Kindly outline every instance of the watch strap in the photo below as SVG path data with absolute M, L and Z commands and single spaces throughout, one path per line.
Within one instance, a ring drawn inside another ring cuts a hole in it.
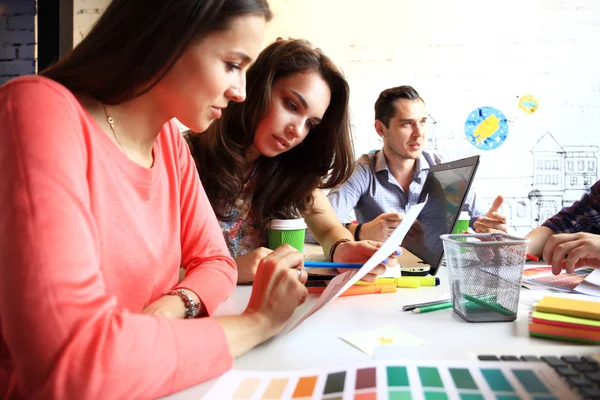
M 360 232 L 363 224 L 358 224 L 356 227 L 354 234 L 354 237 L 355 241 L 360 241 Z

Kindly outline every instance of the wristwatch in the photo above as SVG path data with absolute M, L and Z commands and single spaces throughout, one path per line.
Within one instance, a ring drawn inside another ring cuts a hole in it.
M 198 315 L 199 311 L 199 304 L 194 301 L 188 290 L 181 288 L 172 290 L 164 295 L 175 295 L 180 297 L 184 303 L 186 309 L 185 312 L 185 318 L 190 319 L 194 318 Z

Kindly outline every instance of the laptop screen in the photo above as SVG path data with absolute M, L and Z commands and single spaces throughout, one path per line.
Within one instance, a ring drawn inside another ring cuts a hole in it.
M 430 274 L 434 275 L 437 271 L 443 255 L 443 245 L 439 235 L 451 233 L 460 213 L 475 174 L 479 160 L 479 155 L 463 159 L 437 165 L 431 167 L 421 193 L 419 201 L 423 201 L 428 194 L 428 201 L 418 217 L 417 221 L 404 240 L 402 246 L 418 257 L 426 264 L 430 265 Z

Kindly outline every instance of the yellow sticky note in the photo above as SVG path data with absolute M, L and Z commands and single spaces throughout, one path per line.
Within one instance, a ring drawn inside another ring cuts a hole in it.
M 600 302 L 576 299 L 558 297 L 546 296 L 536 304 L 535 310 L 540 312 L 551 313 L 575 317 L 600 320 Z

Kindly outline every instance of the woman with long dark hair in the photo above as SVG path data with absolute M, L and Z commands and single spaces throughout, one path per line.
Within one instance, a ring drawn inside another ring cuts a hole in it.
M 2 398 L 156 398 L 212 378 L 232 367 L 232 359 L 279 332 L 306 295 L 301 254 L 287 246 L 265 258 L 258 270 L 254 289 L 247 310 L 239 316 L 208 318 L 235 287 L 237 273 L 183 137 L 172 120 L 174 116 L 193 129 L 203 131 L 230 102 L 242 102 L 245 97 L 245 72 L 259 51 L 271 12 L 265 0 L 113 0 L 90 33 L 67 57 L 38 76 L 17 78 L 0 87 L 0 167 L 3 177 L 0 183 L 0 391 Z M 184 279 L 178 283 L 180 265 L 187 271 Z
M 271 219 L 302 216 L 331 261 L 362 264 L 377 250 L 380 243 L 367 241 L 355 242 L 337 218 L 321 189 L 333 188 L 346 180 L 351 174 L 354 161 L 348 111 L 349 87 L 341 72 L 323 52 L 303 40 L 279 40 L 263 50 L 249 70 L 247 77 L 247 100 L 243 103 L 233 104 L 224 111 L 222 118 L 211 125 L 207 132 L 196 134 L 188 130 L 187 134 L 203 185 L 217 216 L 230 251 L 238 266 L 238 284 L 252 281 L 260 260 L 271 252 L 267 248 L 267 225 Z M 374 280 L 386 267 L 378 266 L 365 280 Z

